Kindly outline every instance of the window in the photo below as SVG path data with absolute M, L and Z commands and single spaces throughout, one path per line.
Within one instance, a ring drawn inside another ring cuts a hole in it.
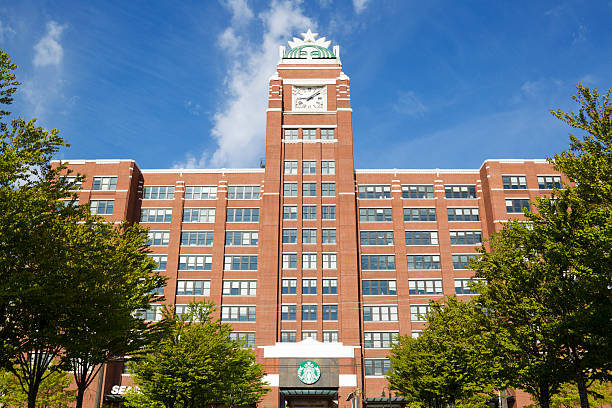
M 284 205 L 283 208 L 283 220 L 296 220 L 297 218 L 297 206 Z
M 477 254 L 466 254 L 464 255 L 452 255 L 453 265 L 453 269 L 471 269 L 469 266 L 469 261 L 477 257 Z
M 435 231 L 406 231 L 405 234 L 406 245 L 438 245 L 438 233 Z
M 365 296 L 373 295 L 373 296 L 396 295 L 397 293 L 395 280 L 362 280 L 362 294 Z
M 482 235 L 481 231 L 450 231 L 450 235 L 451 245 L 473 245 L 482 243 Z
M 295 279 L 282 279 L 282 294 L 296 294 L 297 280 Z
M 325 161 L 321 161 L 321 173 L 325 175 L 331 175 L 335 174 L 335 161 L 331 160 L 323 160 Z
M 282 257 L 282 265 L 283 269 L 296 269 L 297 267 L 297 254 L 283 254 Z
M 415 339 L 419 338 L 421 335 L 422 334 L 422 330 L 415 330 L 411 332 L 411 337 Z
M 172 211 L 171 209 L 157 208 L 142 208 L 141 213 L 140 222 L 157 223 L 164 223 L 171 222 L 171 217 Z
M 435 208 L 404 208 L 404 222 L 423 222 L 436 221 L 436 212 Z
M 305 244 L 316 244 L 317 242 L 317 230 L 315 229 L 303 229 L 302 232 L 302 243 Z
M 254 322 L 256 315 L 256 306 L 222 306 L 221 311 L 221 320 L 223 321 L 236 322 L 240 321 L 245 322 Z
M 297 190 L 298 186 L 297 183 L 289 183 L 285 182 L 284 184 L 283 182 L 283 195 L 286 197 L 297 197 Z
M 179 270 L 211 270 L 212 264 L 212 255 L 183 255 L 179 257 Z
M 183 214 L 183 222 L 188 223 L 188 222 L 201 223 L 213 223 L 215 219 L 215 208 L 185 208 Z M 229 209 L 228 212 L 229 215 Z
M 407 255 L 408 270 L 417 270 L 436 269 L 440 269 L 440 255 Z
M 304 129 L 302 130 L 303 136 L 303 140 L 316 140 L 316 129 Z
M 165 292 L 165 286 L 164 286 L 153 289 L 147 293 L 158 296 L 163 296 Z
M 281 320 L 285 321 L 292 320 L 292 321 L 296 320 L 296 305 L 281 305 Z
M 325 244 L 336 244 L 336 229 L 323 229 L 322 232 L 322 243 Z
M 149 309 L 140 309 L 136 312 L 138 316 L 146 321 L 160 321 L 162 318 L 162 305 L 150 305 Z
M 177 285 L 176 296 L 182 296 L 186 295 L 189 296 L 210 296 L 210 280 L 178 280 Z
M 412 305 L 410 306 L 411 316 L 411 321 L 416 322 L 423 322 L 427 321 L 427 314 L 429 313 L 430 307 L 429 305 Z
M 448 221 L 479 221 L 479 208 L 448 208 Z
M 256 296 L 257 281 L 253 280 L 223 280 L 223 296 Z
M 90 210 L 92 214 L 105 215 L 109 215 L 113 213 L 114 204 L 114 200 L 90 200 Z
M 365 376 L 386 376 L 390 369 L 390 359 L 365 359 L 364 364 Z
M 302 279 L 302 294 L 306 295 L 311 294 L 316 294 L 317 292 L 317 280 L 315 279 Z
M 392 208 L 359 208 L 359 217 L 361 222 L 392 222 Z
M 149 255 L 151 258 L 156 264 L 155 270 L 166 270 L 167 262 L 167 255 Z
M 317 319 L 317 306 L 315 305 L 302 305 L 302 320 L 305 321 L 316 321 Z
M 505 201 L 506 205 L 506 209 L 508 214 L 515 213 L 522 213 L 525 207 L 528 211 L 530 208 L 529 199 L 506 199 Z
M 337 279 L 323 279 L 322 282 L 322 293 L 325 294 L 337 294 Z
M 296 341 L 296 332 L 294 331 L 281 331 L 281 342 L 288 343 L 286 342 L 295 343 Z
M 70 176 L 66 177 L 61 177 L 60 179 L 61 183 L 65 185 L 69 185 L 74 184 L 73 189 L 74 190 L 78 190 L 82 188 L 82 181 L 76 181 L 76 176 Z
M 302 161 L 302 170 L 303 174 L 307 175 L 316 174 L 316 161 Z
M 182 231 L 181 234 L 181 246 L 211 246 L 213 241 L 213 231 Z
M 315 220 L 316 218 L 317 207 L 315 206 L 309 205 L 305 205 L 303 206 L 302 207 L 302 219 L 305 220 Z
M 224 270 L 257 270 L 257 255 L 238 255 L 236 256 L 226 255 L 224 259 Z
M 394 241 L 393 238 L 393 231 L 360 231 L 360 245 L 365 246 L 371 245 L 382 246 L 393 245 Z
M 364 332 L 364 348 L 391 348 L 393 344 L 397 341 L 398 333 L 396 332 Z
M 174 197 L 174 186 L 144 186 L 143 199 L 145 200 L 172 200 Z
M 559 176 L 537 176 L 539 189 L 551 189 L 555 188 L 559 189 L 562 187 L 561 182 L 561 177 Z
M 361 258 L 362 270 L 391 270 L 395 269 L 395 255 L 362 255 Z
M 228 199 L 244 200 L 259 199 L 260 197 L 260 186 L 228 186 Z
M 303 196 L 306 197 L 314 197 L 317 195 L 316 190 L 316 183 L 303 183 Z
M 117 177 L 94 177 L 93 182 L 92 190 L 98 190 L 107 191 L 116 190 Z
M 390 305 L 386 306 L 363 306 L 364 321 L 372 322 L 387 321 L 398 321 L 397 309 L 397 305 Z
M 324 205 L 323 207 L 322 205 L 322 219 L 325 220 L 335 220 L 336 218 L 336 206 L 334 205 L 327 205 L 329 206 Z
M 337 321 L 338 319 L 338 305 L 323 305 L 322 308 L 322 320 L 327 321 Z
M 321 129 L 321 139 L 324 140 L 332 140 L 335 138 L 334 133 L 334 129 Z
M 407 199 L 434 199 L 434 190 L 433 185 L 402 185 L 402 198 Z
M 227 208 L 227 222 L 259 222 L 259 208 Z
M 358 188 L 358 197 L 361 199 L 376 199 L 389 198 L 391 197 L 390 192 L 390 185 L 359 185 Z
M 409 280 L 409 295 L 440 295 L 443 293 L 442 284 L 442 280 L 438 279 L 434 279 L 430 280 Z
M 317 338 L 317 332 L 315 331 L 302 331 L 302 340 L 309 338 L 316 340 Z
M 298 129 L 285 129 L 284 132 L 284 136 L 285 140 L 298 140 Z
M 282 236 L 282 243 L 285 244 L 293 244 L 297 243 L 297 229 L 283 229 Z
M 325 343 L 334 342 L 338 342 L 338 332 L 336 331 L 324 331 L 323 334 L 323 342 Z
M 322 268 L 325 269 L 336 269 L 337 267 L 337 255 L 333 253 L 323 253 L 322 256 Z
M 168 231 L 149 231 L 148 234 L 148 240 L 147 244 L 149 245 L 156 246 L 168 246 L 169 240 L 169 236 L 170 232 Z
M 302 254 L 302 269 L 316 269 L 317 267 L 317 254 Z
M 477 290 L 476 289 L 472 287 L 472 283 L 476 280 L 472 279 L 455 279 L 455 293 L 458 295 L 469 295 L 478 294 Z
M 230 338 L 234 341 L 236 341 L 244 343 L 244 346 L 248 348 L 254 348 L 255 344 L 255 333 L 253 332 L 231 332 L 230 334 Z
M 445 186 L 445 195 L 447 199 L 471 199 L 476 198 L 476 190 L 475 186 L 471 185 L 466 185 L 468 186 L 462 185 L 464 186 Z
M 217 186 L 185 186 L 185 200 L 202 200 L 217 199 Z
M 298 174 L 298 165 L 297 161 L 284 161 L 284 174 L 287 175 L 294 175 Z
M 336 195 L 335 188 L 335 183 L 322 183 L 322 196 L 325 197 L 333 197 Z
M 525 176 L 502 176 L 503 188 L 506 189 L 527 189 L 526 178 Z
M 226 231 L 225 238 L 225 246 L 258 246 L 258 231 Z

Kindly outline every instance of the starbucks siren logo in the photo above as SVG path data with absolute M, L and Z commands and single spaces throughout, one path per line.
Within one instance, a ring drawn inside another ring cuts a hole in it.
M 319 379 L 321 375 L 321 370 L 318 364 L 311 360 L 306 360 L 301 363 L 297 371 L 297 375 L 301 382 L 305 384 L 312 384 L 316 383 Z

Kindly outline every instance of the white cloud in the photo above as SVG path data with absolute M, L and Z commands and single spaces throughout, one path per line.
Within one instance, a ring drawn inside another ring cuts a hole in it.
M 403 91 L 398 94 L 397 102 L 393 105 L 393 109 L 397 112 L 404 115 L 412 117 L 423 117 L 427 111 L 428 107 L 424 105 L 414 92 L 415 91 Z
M 358 13 L 358 14 L 365 10 L 369 1 L 370 0 L 353 0 L 353 5 L 356 13 Z
M 184 104 L 185 108 L 189 111 L 189 113 L 195 116 L 200 116 L 201 114 L 201 105 L 190 100 L 187 100 Z
M 33 61 L 34 66 L 40 67 L 38 66 L 58 65 L 62 62 L 63 56 L 63 48 L 60 42 L 60 38 L 64 29 L 66 28 L 66 25 L 60 25 L 54 21 L 47 22 L 47 30 L 45 34 L 41 39 L 34 47 L 35 53 Z
M 184 163 L 177 163 L 176 167 L 241 167 L 256 166 L 264 154 L 265 143 L 267 95 L 269 78 L 274 74 L 278 58 L 278 46 L 285 43 L 288 39 L 310 27 L 315 28 L 312 21 L 304 15 L 298 2 L 276 0 L 272 2 L 269 8 L 257 16 L 263 27 L 262 35 L 255 37 L 249 35 L 256 30 L 249 30 L 235 22 L 240 19 L 232 18 L 231 35 L 225 29 L 219 38 L 219 45 L 226 46 L 225 52 L 232 65 L 223 83 L 227 89 L 226 98 L 222 106 L 213 117 L 213 128 L 211 132 L 218 145 L 215 151 L 188 155 Z M 240 46 L 240 53 L 235 49 Z
M 581 24 L 580 24 L 577 29 L 572 35 L 573 39 L 572 44 L 575 45 L 583 42 L 587 40 L 588 30 L 588 29 L 585 25 Z
M 254 16 L 253 11 L 249 7 L 246 0 L 228 0 L 223 4 L 231 10 L 232 14 L 232 24 L 234 25 L 238 24 L 243 25 L 247 23 L 252 20 Z
M 2 43 L 10 37 L 11 37 L 16 33 L 14 29 L 0 20 L 0 43 Z

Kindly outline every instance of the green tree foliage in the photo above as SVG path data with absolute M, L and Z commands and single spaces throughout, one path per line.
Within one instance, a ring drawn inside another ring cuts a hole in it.
M 164 310 L 164 318 L 172 322 L 172 329 L 162 341 L 145 349 L 141 356 L 130 361 L 130 371 L 139 390 L 131 393 L 127 396 L 130 406 L 138 408 L 180 408 L 207 407 L 213 404 L 222 404 L 227 407 L 232 407 L 257 403 L 267 392 L 262 381 L 264 373 L 262 366 L 255 362 L 255 355 L 251 350 L 244 348 L 244 343 L 235 341 L 230 338 L 231 326 L 212 319 L 211 314 L 214 309 L 213 303 L 190 303 L 188 312 L 175 318 L 171 309 Z
M 566 383 L 561 386 L 559 393 L 554 396 L 551 400 L 551 408 L 572 408 L 581 406 L 580 398 L 578 391 L 575 385 L 570 383 Z M 590 406 L 600 408 L 612 406 L 612 383 L 604 383 L 596 381 L 589 386 L 589 402 Z
M 393 348 L 390 356 L 392 369 L 388 376 L 391 387 L 421 406 L 436 408 L 455 405 L 466 407 L 485 405 L 491 399 L 494 386 L 505 387 L 506 383 L 500 380 L 500 373 L 506 369 L 507 362 L 499 351 L 498 339 L 488 330 L 486 317 L 474 302 L 464 303 L 451 296 L 445 304 L 432 302 L 430 312 L 427 317 L 429 324 L 417 339 L 407 336 L 402 336 Z
M 68 146 L 57 130 L 46 131 L 31 121 L 15 118 L 7 122 L 3 121 L 10 113 L 2 109 L 0 116 L 2 127 L 0 134 L 0 366 L 13 374 L 26 394 L 28 408 L 35 408 L 40 386 L 57 371 L 75 367 L 75 379 L 79 388 L 77 406 L 99 365 L 107 358 L 140 347 L 149 329 L 130 314 L 138 307 L 147 307 L 152 297 L 148 292 L 163 285 L 164 279 L 151 271 L 154 263 L 146 257 L 146 231 L 140 227 L 123 225 L 117 228 L 90 214 L 87 207 L 74 205 L 76 183 L 61 180 L 68 172 L 64 166 L 52 167 L 50 161 L 62 147 Z M 0 51 L 0 104 L 9 106 L 18 84 L 13 73 L 16 67 L 7 55 Z
M 480 301 L 490 310 L 496 325 L 511 334 L 508 347 L 516 361 L 521 361 L 513 385 L 531 393 L 541 405 L 547 407 L 563 381 L 577 384 L 583 408 L 589 407 L 587 388 L 592 381 L 610 379 L 612 359 L 612 257 L 612 148 L 610 91 L 601 98 L 596 91 L 579 86 L 575 99 L 580 105 L 579 112 L 566 114 L 558 110 L 552 114 L 587 133 L 582 137 L 571 136 L 570 150 L 555 156 L 551 160 L 557 169 L 563 172 L 578 184 L 554 192 L 553 199 L 541 198 L 536 201 L 537 213 L 526 212 L 528 223 L 511 222 L 490 240 L 490 250 L 483 250 L 482 257 L 472 264 L 478 275 L 489 283 L 481 288 Z
M 60 371 L 54 371 L 41 383 L 36 404 L 36 408 L 69 408 L 75 400 L 75 391 L 67 389 L 71 382 L 71 378 L 66 372 Z M 22 388 L 17 377 L 13 374 L 5 371 L 0 371 L 0 407 L 13 408 L 20 408 L 27 404 L 27 397 Z

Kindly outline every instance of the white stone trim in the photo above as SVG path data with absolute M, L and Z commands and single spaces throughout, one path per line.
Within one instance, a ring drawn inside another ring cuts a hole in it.
M 309 78 L 305 79 L 297 78 L 283 78 L 283 84 L 296 85 L 309 85 L 313 86 L 322 85 L 336 85 L 336 78 L 329 79 L 331 78 Z
M 288 128 L 289 129 L 293 129 L 304 128 L 308 129 L 313 128 L 320 128 L 324 129 L 331 128 L 337 128 L 337 125 L 314 125 L 307 124 L 303 125 L 282 125 L 281 127 L 284 129 Z
M 214 174 L 233 173 L 243 173 L 247 174 L 252 173 L 264 173 L 266 169 L 256 168 L 246 168 L 242 169 L 238 168 L 230 168 L 228 169 L 145 169 L 141 170 L 141 173 L 146 174 L 153 174 L 158 173 L 162 174 L 173 173 L 203 173 L 205 174 L 210 173 Z
M 279 374 L 268 374 L 263 377 L 263 382 L 268 384 L 268 386 L 273 387 L 278 387 L 279 385 Z
M 339 387 L 356 387 L 357 385 L 357 376 L 353 374 L 339 374 Z
M 361 346 L 346 346 L 339 342 L 335 343 L 326 343 L 320 342 L 311 338 L 308 338 L 299 342 L 291 343 L 284 343 L 278 342 L 270 346 L 259 346 L 264 351 L 264 358 L 354 358 L 354 349 Z
M 402 174 L 429 174 L 446 173 L 451 174 L 455 173 L 464 174 L 479 174 L 479 170 L 475 169 L 355 169 L 355 174 L 395 174 L 393 173 Z

